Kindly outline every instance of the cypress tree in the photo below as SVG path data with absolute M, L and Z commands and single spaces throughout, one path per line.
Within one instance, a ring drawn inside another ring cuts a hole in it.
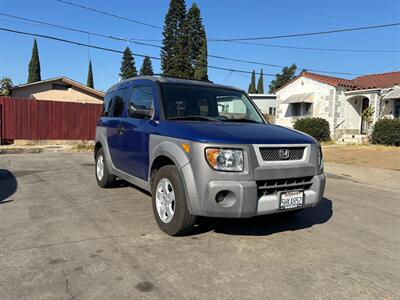
M 153 75 L 153 70 L 151 61 L 149 57 L 147 56 L 146 56 L 143 61 L 142 66 L 140 70 L 140 75 Z
M 162 49 L 161 50 L 161 66 L 163 75 L 168 76 L 178 76 L 178 65 L 183 60 L 179 56 L 181 54 L 178 48 L 181 48 L 185 45 L 181 39 L 181 45 L 178 45 L 178 39 L 182 32 L 182 26 L 185 21 L 186 13 L 186 6 L 184 0 L 170 0 L 169 8 L 164 21 Z
M 204 40 L 202 46 L 198 55 L 195 67 L 193 79 L 203 80 L 208 80 L 208 63 L 207 56 L 208 58 L 207 43 L 205 34 L 205 30 L 204 33 L 203 38 Z
M 172 58 L 172 60 L 174 67 L 174 76 L 182 77 L 186 78 L 190 78 L 193 76 L 194 70 L 193 70 L 190 57 L 191 57 L 191 51 L 189 42 L 189 38 L 190 34 L 189 32 L 190 24 L 187 18 L 182 25 L 180 29 L 176 47 L 177 54 Z
M 202 20 L 200 13 L 200 10 L 194 2 L 193 4 L 188 12 L 187 16 L 188 30 L 188 45 L 190 53 L 190 62 L 192 66 L 193 71 L 195 72 L 198 61 L 200 53 L 206 42 L 204 25 L 203 27 Z M 207 49 L 205 49 L 205 52 L 207 52 Z
M 253 94 L 257 93 L 256 86 L 256 79 L 255 72 L 253 69 L 251 77 L 251 82 L 249 86 L 248 91 L 249 94 Z
M 131 51 L 129 47 L 126 47 L 124 51 L 122 60 L 121 64 L 120 73 L 119 75 L 122 81 L 123 80 L 136 76 L 137 76 L 137 70 L 136 70 L 134 58 Z
M 260 77 L 259 77 L 257 85 L 257 94 L 264 94 L 264 86 L 263 73 L 263 69 L 261 69 Z
M 32 83 L 34 82 L 41 81 L 40 67 L 40 63 L 36 39 L 34 39 L 34 42 L 32 52 L 32 56 L 29 64 L 28 73 L 28 83 Z
M 88 72 L 87 81 L 87 86 L 91 88 L 94 88 L 93 74 L 91 60 L 89 62 Z

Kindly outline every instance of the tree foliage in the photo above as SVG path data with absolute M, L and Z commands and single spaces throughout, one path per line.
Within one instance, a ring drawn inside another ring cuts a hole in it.
M 206 40 L 202 47 L 198 56 L 197 62 L 196 62 L 194 74 L 193 78 L 199 80 L 208 80 L 208 64 L 207 55 L 208 57 L 207 48 L 207 43 Z
M 250 86 L 249 84 L 248 93 L 251 94 L 255 94 L 257 93 L 256 86 L 256 80 L 255 71 L 253 70 L 252 72 Z
M 257 94 L 264 94 L 264 84 L 263 73 L 263 69 L 261 69 L 260 77 L 259 77 L 257 85 Z
M 140 75 L 153 75 L 153 70 L 151 61 L 149 57 L 147 56 L 146 56 L 143 61 L 140 71 Z
M 166 15 L 163 34 L 164 38 L 161 53 L 161 64 L 163 75 L 208 80 L 207 59 L 207 45 L 205 29 L 203 25 L 200 10 L 196 4 L 193 4 L 186 15 L 186 6 L 184 0 L 171 0 L 169 9 Z
M 89 62 L 88 72 L 87 81 L 87 86 L 91 88 L 94 88 L 94 85 L 93 74 L 91 60 Z
M 169 8 L 164 21 L 162 49 L 161 50 L 161 65 L 162 71 L 165 76 L 179 76 L 178 65 L 181 60 L 179 51 L 178 42 L 179 37 L 182 31 L 182 26 L 185 21 L 186 11 L 186 6 L 184 0 L 170 0 Z M 183 46 L 181 43 L 180 48 Z
M 28 69 L 28 83 L 32 83 L 34 82 L 41 81 L 41 72 L 39 56 L 38 51 L 37 42 L 35 38 L 32 51 L 32 54 Z
M 295 77 L 295 73 L 297 69 L 297 68 L 296 64 L 293 64 L 289 67 L 285 67 L 283 68 L 281 73 L 277 73 L 275 79 L 271 81 L 270 85 L 269 86 L 269 93 L 273 93 L 278 89 L 284 85 Z
M 119 75 L 122 81 L 123 80 L 137 76 L 137 72 L 133 55 L 129 47 L 126 47 L 124 51 L 122 60 L 121 64 L 120 73 Z
M 7 77 L 3 77 L 0 81 L 0 96 L 11 96 L 11 91 L 13 86 L 13 82 L 12 82 L 11 78 Z

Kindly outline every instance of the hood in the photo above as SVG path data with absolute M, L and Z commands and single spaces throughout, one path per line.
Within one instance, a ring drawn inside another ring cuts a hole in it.
M 159 134 L 176 138 L 209 143 L 244 144 L 312 144 L 316 142 L 311 136 L 305 134 L 285 127 L 268 124 L 245 123 L 223 122 L 210 122 L 188 121 L 165 121 L 160 123 Z

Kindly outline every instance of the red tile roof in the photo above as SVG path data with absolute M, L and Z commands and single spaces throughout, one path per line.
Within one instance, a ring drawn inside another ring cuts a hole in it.
M 366 75 L 354 78 L 355 79 L 347 79 L 329 76 L 313 73 L 307 72 L 303 72 L 297 76 L 277 90 L 281 89 L 300 77 L 304 77 L 318 81 L 335 87 L 340 86 L 345 88 L 349 90 L 368 89 L 373 88 L 386 88 L 391 87 L 395 85 L 400 85 L 400 72 L 391 72 L 387 73 Z
M 391 73 L 374 74 L 362 76 L 356 78 L 352 80 L 358 86 L 363 89 L 374 88 L 385 88 L 392 87 L 395 85 L 399 85 L 400 83 L 400 72 L 389 72 Z

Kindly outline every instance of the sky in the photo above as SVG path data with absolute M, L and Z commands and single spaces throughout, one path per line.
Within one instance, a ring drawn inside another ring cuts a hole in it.
M 208 39 L 280 35 L 330 30 L 400 22 L 400 1 L 395 0 L 198 0 L 185 0 L 188 8 L 195 2 L 200 8 Z M 208 46 L 209 54 L 231 58 L 284 66 L 296 63 L 299 69 L 316 70 L 362 74 L 380 73 L 400 70 L 400 26 L 387 28 L 312 36 L 253 41 L 270 45 L 316 48 L 344 49 L 383 50 L 399 51 L 381 53 L 365 52 L 317 51 L 282 48 L 223 42 L 209 41 Z M 0 0 L 0 13 L 4 13 L 103 34 L 136 39 L 151 39 L 153 44 L 161 44 L 163 30 L 137 24 L 68 5 L 54 0 Z M 62 75 L 86 84 L 88 60 L 92 59 L 95 89 L 105 90 L 119 80 L 118 76 L 122 54 L 107 52 L 45 39 L 37 38 L 41 67 L 41 78 L 46 79 Z M 69 0 L 69 1 L 101 10 L 121 16 L 162 27 L 169 3 L 167 0 Z M 11 77 L 15 85 L 26 83 L 33 42 L 33 37 L 0 31 L 0 77 L 6 76 Z M 54 36 L 79 42 L 123 51 L 128 43 L 54 28 L 0 16 L 0 27 Z M 240 87 L 247 90 L 251 75 L 219 70 L 209 69 L 209 77 L 212 82 Z M 276 74 L 281 68 L 209 58 L 209 65 L 231 69 L 238 69 L 248 71 L 263 69 L 266 74 Z M 160 49 L 132 43 L 128 45 L 134 53 L 159 57 Z M 153 68 L 156 73 L 160 73 L 160 62 L 152 59 Z M 273 77 L 266 75 L 264 79 L 266 92 Z M 136 68 L 140 68 L 143 58 L 135 57 Z M 333 76 L 348 78 L 356 77 L 356 75 L 338 75 Z

